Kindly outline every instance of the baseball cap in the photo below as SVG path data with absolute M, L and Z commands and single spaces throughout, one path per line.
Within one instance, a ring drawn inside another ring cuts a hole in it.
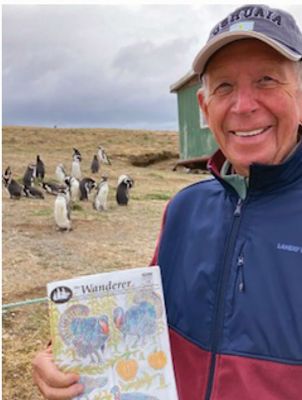
M 247 38 L 254 38 L 266 43 L 287 58 L 293 61 L 298 61 L 302 59 L 302 34 L 293 17 L 285 11 L 271 8 L 265 5 L 260 5 L 252 4 L 238 8 L 217 24 L 212 30 L 205 46 L 198 53 L 193 63 L 193 71 L 200 75 L 204 72 L 207 63 L 212 55 L 222 47 L 234 41 Z

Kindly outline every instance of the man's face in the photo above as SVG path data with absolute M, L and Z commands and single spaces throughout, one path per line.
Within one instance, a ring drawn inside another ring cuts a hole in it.
M 298 76 L 296 64 L 285 58 L 269 46 L 264 43 L 254 39 L 245 39 L 229 44 L 217 52 L 210 60 L 205 73 L 206 94 L 199 93 L 199 101 L 211 129 L 220 148 L 239 174 L 247 176 L 249 172 L 249 165 L 254 162 L 266 164 L 277 164 L 283 161 L 297 143 L 297 132 L 299 123 L 302 119 L 302 91 L 298 89 Z

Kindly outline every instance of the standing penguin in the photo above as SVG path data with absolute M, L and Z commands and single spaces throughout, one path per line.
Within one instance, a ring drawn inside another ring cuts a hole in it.
M 100 165 L 97 155 L 94 155 L 93 159 L 91 163 L 91 171 L 92 173 L 96 173 L 99 172 L 100 166 Z
M 111 165 L 111 162 L 105 151 L 105 149 L 101 146 L 98 147 L 98 151 L 97 155 L 100 163 L 102 163 L 106 164 Z
M 60 183 L 64 183 L 65 178 L 66 176 L 66 172 L 63 164 L 61 162 L 56 168 L 55 172 L 57 179 Z
M 45 167 L 44 163 L 41 159 L 39 155 L 37 155 L 36 160 L 36 178 L 41 179 L 39 180 L 43 181 L 45 174 Z
M 36 165 L 32 164 L 30 164 L 28 165 L 23 177 L 23 183 L 25 187 L 29 187 L 33 185 L 32 184 L 36 176 Z
M 80 180 L 81 178 L 81 173 L 80 160 L 78 158 L 74 158 L 72 162 L 71 175 L 72 176 L 77 179 Z
M 106 211 L 107 209 L 107 201 L 109 190 L 108 180 L 108 176 L 104 175 L 99 183 L 98 182 L 96 195 L 93 202 L 93 208 L 100 212 L 102 211 Z
M 83 178 L 80 182 L 80 200 L 83 201 L 88 200 L 89 193 L 93 190 L 92 189 L 96 187 L 96 185 L 95 180 L 94 180 L 91 178 Z
M 73 147 L 73 152 L 72 159 L 74 160 L 76 159 L 80 161 L 80 162 L 82 161 L 82 157 L 80 151 L 78 149 L 74 148 Z
M 128 175 L 121 175 L 118 179 L 118 184 L 116 194 L 116 200 L 119 205 L 127 205 L 129 200 L 129 191 L 134 185 L 134 180 Z
M 66 190 L 59 193 L 56 198 L 54 205 L 54 216 L 56 224 L 59 230 L 64 231 L 68 231 L 72 229 L 71 226 L 71 218 L 70 211 L 69 198 L 69 194 L 67 193 L 68 189 L 66 189 Z
M 67 186 L 69 189 L 71 200 L 73 202 L 75 202 L 79 200 L 80 198 L 80 184 L 79 180 L 74 177 L 70 176 L 69 176 L 65 178 L 65 182 Z

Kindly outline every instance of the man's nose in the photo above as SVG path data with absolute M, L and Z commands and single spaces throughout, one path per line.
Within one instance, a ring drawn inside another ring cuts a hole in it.
M 233 101 L 231 109 L 233 113 L 240 114 L 245 114 L 254 112 L 258 107 L 257 97 L 256 96 L 255 90 L 253 87 L 249 86 L 244 86 L 242 87 L 237 87 L 233 94 L 233 98 L 232 101 Z

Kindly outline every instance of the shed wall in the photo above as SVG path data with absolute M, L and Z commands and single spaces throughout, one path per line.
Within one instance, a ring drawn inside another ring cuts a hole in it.
M 200 112 L 196 94 L 200 84 L 193 85 L 181 88 L 177 93 L 178 105 L 179 128 L 180 134 L 179 138 L 180 144 L 180 159 L 188 159 L 211 154 L 218 148 L 211 132 L 208 128 L 200 128 Z

